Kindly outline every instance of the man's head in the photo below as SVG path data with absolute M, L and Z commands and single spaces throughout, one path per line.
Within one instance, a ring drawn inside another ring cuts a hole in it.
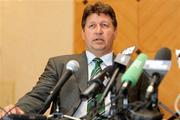
M 88 50 L 97 56 L 100 57 L 112 51 L 113 42 L 116 36 L 117 32 L 117 22 L 115 13 L 112 7 L 106 4 L 100 3 L 102 2 L 98 2 L 93 5 L 88 5 L 84 10 L 82 21 L 81 26 L 82 24 L 82 36 L 85 41 L 86 45 L 86 49 Z
M 115 29 L 116 29 L 117 25 L 117 22 L 115 13 L 113 9 L 110 5 L 101 3 L 102 2 L 98 2 L 93 5 L 88 5 L 84 10 L 82 18 L 81 25 L 81 26 L 84 31 L 84 29 L 86 23 L 87 17 L 94 13 L 98 14 L 99 15 L 101 13 L 103 13 L 111 17 L 112 21 L 112 23 Z

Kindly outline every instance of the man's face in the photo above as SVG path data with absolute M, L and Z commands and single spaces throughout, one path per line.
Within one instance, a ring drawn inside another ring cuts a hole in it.
M 99 14 L 94 13 L 87 17 L 85 26 L 83 31 L 82 32 L 82 36 L 85 41 L 86 45 L 86 49 L 90 51 L 95 54 L 102 55 L 106 54 L 112 51 L 112 48 L 113 42 L 116 36 L 117 32 L 112 23 L 112 21 L 111 17 L 107 15 L 102 13 L 98 15 Z

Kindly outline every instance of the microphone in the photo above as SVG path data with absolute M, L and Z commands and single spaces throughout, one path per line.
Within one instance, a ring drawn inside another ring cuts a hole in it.
M 119 53 L 114 60 L 115 71 L 114 69 L 113 74 L 110 80 L 109 81 L 109 82 L 106 87 L 99 101 L 99 104 L 101 104 L 109 91 L 116 78 L 119 73 L 125 73 L 123 72 L 127 69 L 126 68 L 128 65 L 130 61 L 131 57 L 129 53 L 127 54 L 123 54 Z
M 112 85 L 115 81 L 116 78 L 119 73 L 121 73 L 121 74 L 125 72 L 127 66 L 128 66 L 131 59 L 132 54 L 135 52 L 139 53 L 138 52 L 141 50 L 137 49 L 137 51 L 135 46 L 130 46 L 132 47 L 129 47 L 123 50 L 122 53 L 119 53 L 114 60 L 115 71 L 114 69 L 113 73 L 114 72 L 111 78 L 104 91 L 99 101 L 99 104 L 101 104 L 109 91 Z
M 123 93 L 130 85 L 131 87 L 135 86 L 143 70 L 143 65 L 144 67 L 145 62 L 148 58 L 146 54 L 140 53 L 142 54 L 139 54 L 137 58 L 135 60 L 130 66 L 128 69 L 123 75 L 121 79 L 122 84 L 123 82 L 121 89 Z
M 61 89 L 62 87 L 65 83 L 70 77 L 71 75 L 79 70 L 79 63 L 75 60 L 70 60 L 66 65 L 66 69 L 64 75 L 63 73 L 60 79 L 59 79 L 56 85 L 50 93 L 50 94 L 47 98 L 44 104 L 44 105 L 39 112 L 40 114 L 44 114 L 48 108 L 49 108 L 50 104 L 54 98 L 55 98 L 57 94 Z
M 155 57 L 155 60 L 148 60 L 146 61 L 143 69 L 150 75 L 151 79 L 150 84 L 147 88 L 145 98 L 147 100 L 144 102 L 136 103 L 131 107 L 133 108 L 130 112 L 131 119 L 136 120 L 136 119 L 157 120 L 161 120 L 163 117 L 163 113 L 162 115 L 160 111 L 159 113 L 159 109 L 156 107 L 157 103 L 157 96 L 156 91 L 157 93 L 157 87 L 158 87 L 160 83 L 162 78 L 163 78 L 165 74 L 169 69 L 170 64 L 169 60 L 171 59 L 171 53 L 169 49 L 167 48 L 161 48 L 157 53 Z M 146 101 L 149 100 L 150 99 L 152 100 L 150 101 Z M 139 108 L 137 107 L 138 105 L 139 107 Z
M 111 85 L 114 80 L 114 76 L 115 78 L 116 76 L 119 72 L 120 71 L 124 73 L 125 70 L 127 65 L 128 65 L 131 57 L 130 56 L 135 48 L 131 48 L 131 52 L 128 48 L 126 51 L 124 49 L 124 54 L 119 53 L 114 60 L 114 65 L 109 66 L 107 67 L 95 76 L 90 81 L 90 86 L 80 95 L 83 97 L 87 97 L 91 95 L 96 92 L 97 94 L 97 90 L 102 84 L 103 86 L 103 81 L 108 78 L 112 77 L 105 90 L 104 95 L 103 93 L 102 97 L 105 97 Z M 112 79 L 113 77 L 113 81 Z
M 155 57 L 155 60 L 150 60 L 146 61 L 145 66 L 144 65 L 145 72 L 147 72 L 150 76 L 151 77 L 150 84 L 147 89 L 146 92 L 145 98 L 148 100 L 149 100 L 152 94 L 157 91 L 159 85 L 167 72 L 170 68 L 171 64 L 171 52 L 169 48 L 161 48 L 157 53 Z
M 114 66 L 110 65 L 112 66 L 107 66 L 107 67 L 92 78 L 89 83 L 90 83 L 90 84 L 86 90 L 81 94 L 82 97 L 86 97 L 87 98 L 95 93 L 97 93 L 98 90 L 99 92 L 99 88 L 100 90 L 102 85 L 103 87 L 103 81 L 106 79 L 110 78 L 112 75 L 114 70 Z

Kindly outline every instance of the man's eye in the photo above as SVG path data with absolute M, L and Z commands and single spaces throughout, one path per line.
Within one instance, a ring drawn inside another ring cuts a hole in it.
M 110 26 L 107 24 L 102 24 L 102 27 L 107 28 Z
M 95 26 L 96 25 L 93 24 L 89 25 L 89 28 L 94 28 Z

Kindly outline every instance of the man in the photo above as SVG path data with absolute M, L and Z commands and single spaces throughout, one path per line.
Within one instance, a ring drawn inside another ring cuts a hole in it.
M 98 2 L 93 5 L 89 5 L 85 8 L 82 19 L 82 38 L 84 39 L 86 46 L 86 50 L 81 54 L 69 55 L 61 56 L 50 58 L 45 69 L 43 73 L 40 77 L 39 80 L 33 89 L 29 92 L 16 103 L 16 105 L 10 105 L 4 108 L 7 111 L 11 109 L 10 113 L 21 114 L 38 113 L 42 107 L 43 104 L 47 98 L 51 91 L 66 69 L 65 65 L 69 61 L 73 59 L 79 62 L 80 68 L 78 72 L 71 76 L 69 80 L 65 83 L 58 95 L 57 100 L 59 104 L 60 108 L 60 112 L 68 115 L 72 115 L 77 117 L 81 117 L 87 114 L 87 101 L 81 101 L 80 95 L 88 86 L 88 80 L 90 79 L 90 75 L 95 65 L 93 61 L 94 58 L 99 58 L 103 61 L 100 67 L 103 69 L 108 66 L 113 64 L 113 59 L 114 57 L 112 49 L 113 43 L 116 37 L 117 33 L 117 23 L 116 16 L 112 7 L 106 4 L 100 3 L 102 2 Z M 129 90 L 129 101 L 131 102 L 145 99 L 144 98 L 145 91 L 146 85 L 142 78 L 138 83 L 137 86 Z M 118 81 L 117 84 L 121 84 Z

